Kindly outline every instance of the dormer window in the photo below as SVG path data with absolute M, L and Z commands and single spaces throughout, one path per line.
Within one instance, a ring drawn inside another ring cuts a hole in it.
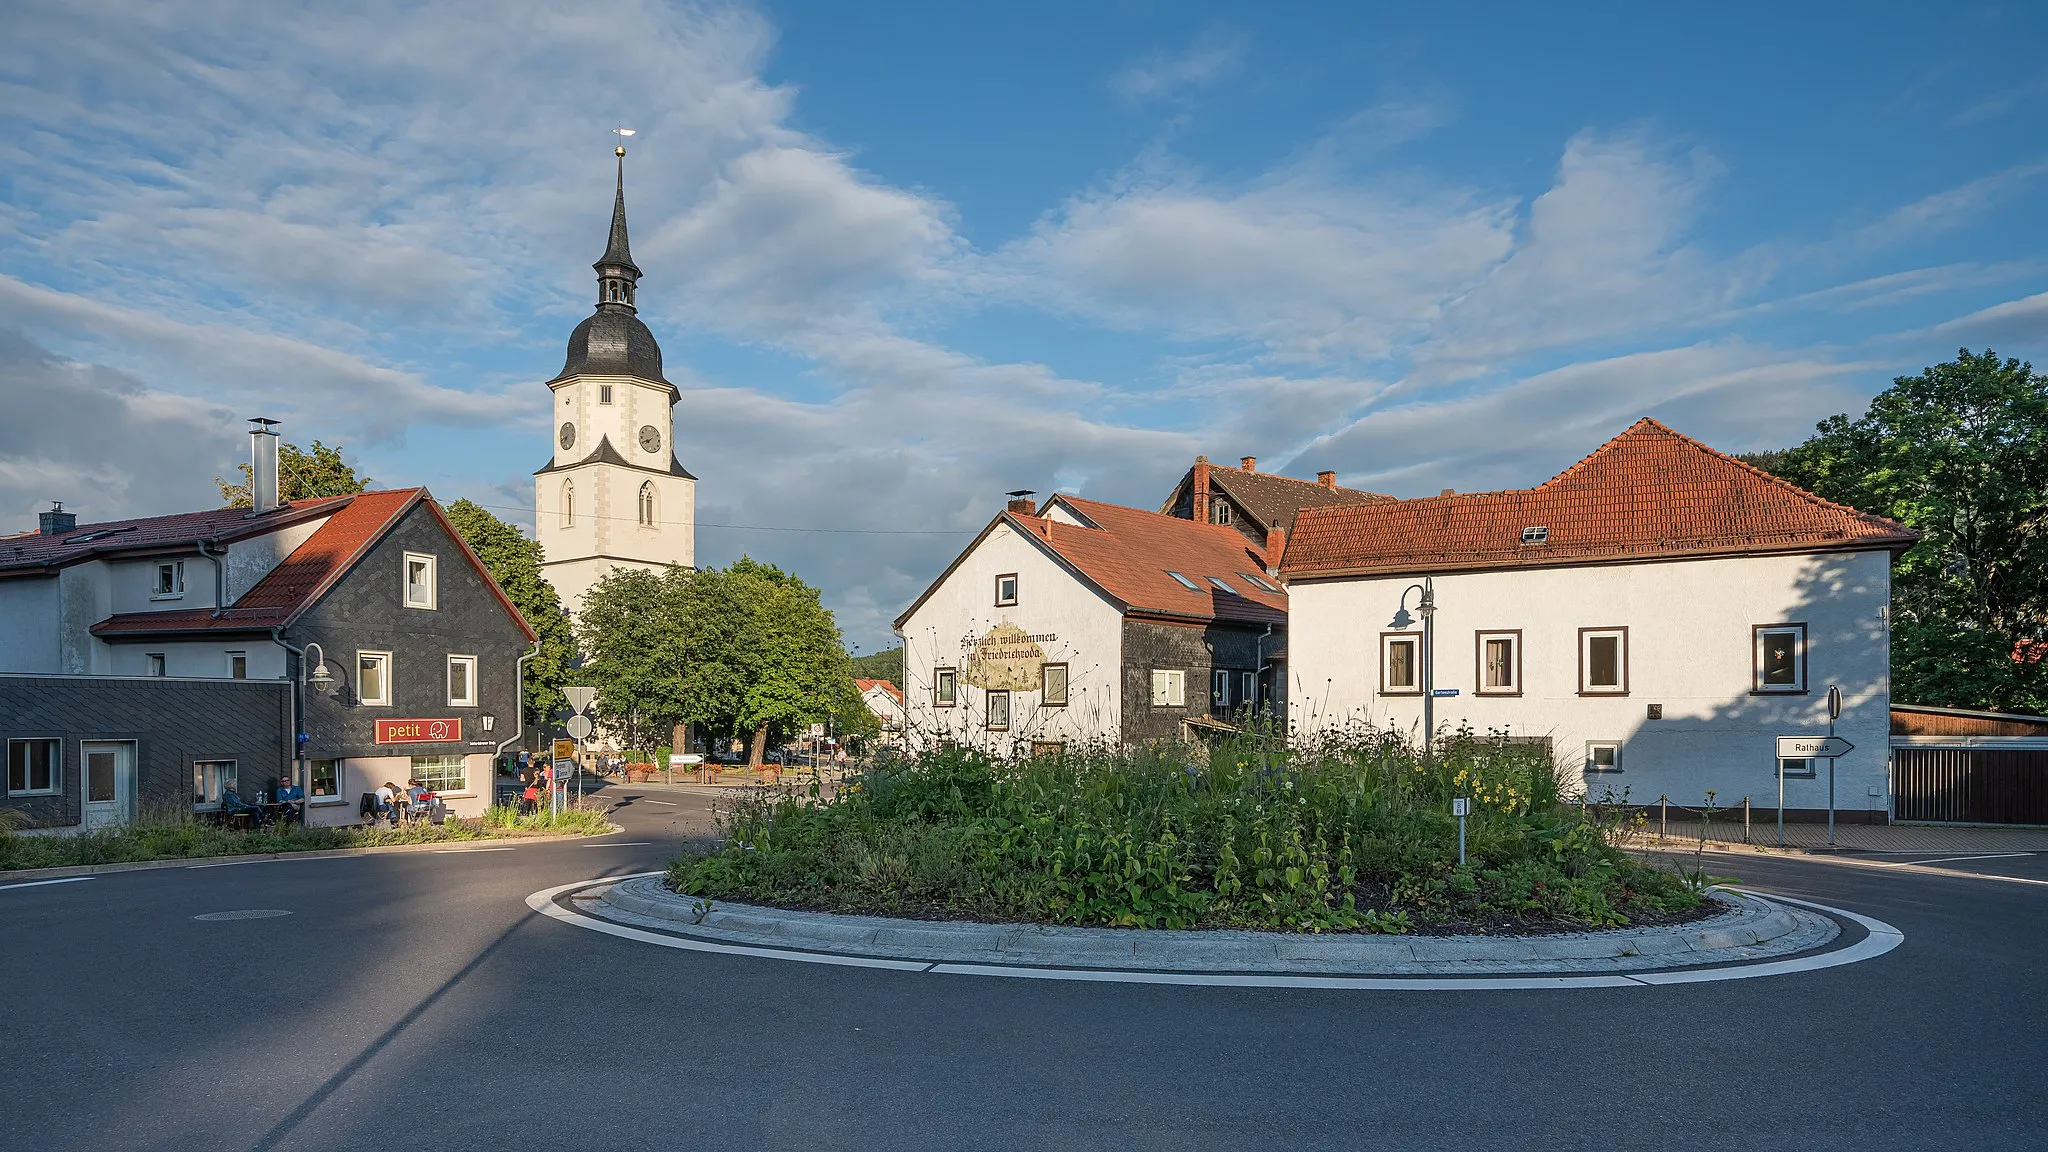
M 1231 505 L 1223 500 L 1212 499 L 1210 506 L 1210 519 L 1213 524 L 1225 526 L 1232 524 L 1233 516 Z
M 157 563 L 155 567 L 151 591 L 151 599 L 173 599 L 181 597 L 184 591 L 184 565 L 182 561 Z

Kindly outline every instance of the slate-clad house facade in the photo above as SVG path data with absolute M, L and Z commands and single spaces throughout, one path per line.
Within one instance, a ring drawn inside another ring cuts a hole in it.
M 1305 508 L 1346 506 L 1387 502 L 1394 497 L 1337 486 L 1334 471 L 1321 471 L 1314 482 L 1258 471 L 1256 457 L 1242 457 L 1237 468 L 1214 467 L 1206 456 L 1198 456 L 1159 511 L 1177 518 L 1233 527 L 1253 546 L 1277 551 L 1278 540 L 1271 533 L 1288 529 L 1296 512 Z
M 949 744 L 1017 755 L 1080 743 L 1132 744 L 1193 738 L 1227 729 L 1258 709 L 1279 705 L 1285 680 L 1286 598 L 1268 572 L 1267 557 L 1232 528 L 1061 495 L 1039 509 L 1026 500 L 1013 501 L 895 623 L 905 646 L 905 731 L 913 749 Z
M 456 815 L 478 814 L 491 802 L 493 756 L 519 734 L 519 667 L 535 636 L 423 488 L 282 504 L 259 496 L 259 506 L 82 526 L 47 516 L 41 532 L 0 540 L 0 655 L 0 736 L 10 757 L 0 804 L 22 810 L 35 825 L 61 827 L 128 822 L 145 807 L 166 803 L 212 809 L 228 787 L 251 797 L 292 776 L 310 793 L 309 822 L 354 823 L 361 793 L 412 776 L 441 792 Z M 328 671 L 329 691 L 308 684 L 318 664 Z

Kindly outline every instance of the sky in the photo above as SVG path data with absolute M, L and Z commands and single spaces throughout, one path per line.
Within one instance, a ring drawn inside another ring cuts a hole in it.
M 676 452 L 698 479 L 698 563 L 772 560 L 816 584 L 862 652 L 890 644 L 889 624 L 1019 488 L 1157 507 L 1198 454 L 1405 496 L 1535 485 L 1646 415 L 1729 452 L 1780 447 L 1965 344 L 2048 364 L 2048 5 L 2028 3 L 1622 5 L 1207 4 L 1186 2 L 606 4 L 12 0 L 0 14 L 0 532 L 28 529 L 54 498 L 90 521 L 207 507 L 247 447 L 245 418 L 276 417 L 290 441 L 336 444 L 380 486 L 421 484 L 531 526 L 532 473 L 550 458 L 548 389 L 570 329 L 591 310 L 610 209 L 615 126 L 633 127 L 626 177 L 640 305 L 678 386 Z

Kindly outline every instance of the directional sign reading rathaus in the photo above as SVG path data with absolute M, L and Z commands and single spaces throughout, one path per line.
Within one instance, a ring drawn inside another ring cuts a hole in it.
M 1776 738 L 1777 758 L 1788 760 L 1834 758 L 1846 755 L 1855 746 L 1843 738 L 1831 736 L 1791 736 L 1781 735 Z

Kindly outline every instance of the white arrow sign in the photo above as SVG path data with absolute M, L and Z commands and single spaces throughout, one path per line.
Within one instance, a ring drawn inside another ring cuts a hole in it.
M 571 686 L 564 686 L 562 690 L 572 710 L 579 713 L 587 710 L 597 694 L 597 690 L 591 687 Z
M 1811 759 L 1840 757 L 1853 750 L 1854 745 L 1842 738 L 1830 736 L 1791 736 L 1781 735 L 1776 738 L 1776 756 L 1780 759 Z

